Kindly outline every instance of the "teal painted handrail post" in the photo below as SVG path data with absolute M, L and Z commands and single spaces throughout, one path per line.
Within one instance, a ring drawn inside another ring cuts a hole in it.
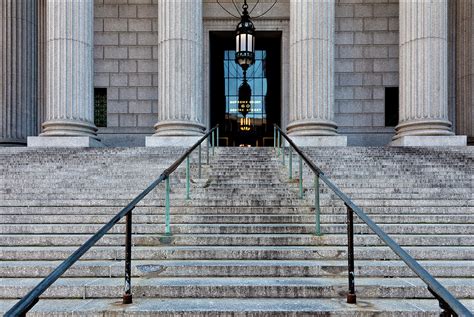
M 299 193 L 301 200 L 303 197 L 303 165 L 302 158 L 303 157 L 299 156 Z
M 211 140 L 212 144 L 212 154 L 214 157 L 215 153 L 215 130 L 213 130 L 211 134 L 212 136 L 211 135 L 212 142 Z
M 276 148 L 276 130 L 277 130 L 275 126 L 274 125 L 273 138 L 273 146 L 275 150 Z
M 285 147 L 283 143 L 282 150 L 282 165 L 285 165 Z
M 198 149 L 198 178 L 201 179 L 202 177 L 202 173 L 201 168 L 202 170 L 201 163 L 202 165 L 201 150 L 201 144 L 199 144 Z
M 293 177 L 292 176 L 292 147 L 290 144 L 289 149 L 289 178 L 291 181 Z
M 210 146 L 210 136 L 209 136 L 206 141 L 207 144 L 206 149 L 206 164 L 208 165 L 210 164 L 210 160 L 209 156 L 210 156 L 209 150 Z
M 190 158 L 191 157 L 187 156 L 186 161 L 186 199 L 189 200 L 190 198 Z
M 281 144 L 280 145 L 281 134 L 279 129 L 277 132 L 277 148 L 278 146 L 277 154 L 279 158 L 281 150 L 280 146 Z
M 218 149 L 219 145 L 219 127 L 218 125 L 216 129 L 217 133 L 216 142 L 216 146 Z
M 170 222 L 170 176 L 167 176 L 165 183 L 165 188 L 166 186 L 165 192 L 166 190 L 165 199 L 165 235 L 171 235 Z
M 315 233 L 317 236 L 321 236 L 320 215 L 320 188 L 319 175 L 315 175 L 314 181 L 315 199 Z

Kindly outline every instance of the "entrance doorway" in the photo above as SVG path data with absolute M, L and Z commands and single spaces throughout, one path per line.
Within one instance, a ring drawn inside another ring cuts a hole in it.
M 220 125 L 220 136 L 219 145 L 224 146 L 273 146 L 273 123 L 280 125 L 281 115 L 281 32 L 256 32 L 256 42 L 255 63 L 247 71 L 247 79 L 252 91 L 252 95 L 250 103 L 251 109 L 245 119 L 238 109 L 238 97 L 239 87 L 243 80 L 243 71 L 235 62 L 235 36 L 233 32 L 210 32 L 210 52 L 211 64 L 210 77 L 210 95 L 211 111 L 210 116 L 211 126 Z

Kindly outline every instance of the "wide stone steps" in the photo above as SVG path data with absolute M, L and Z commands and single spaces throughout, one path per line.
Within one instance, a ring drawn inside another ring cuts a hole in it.
M 185 297 L 204 298 L 337 298 L 343 296 L 347 291 L 347 277 L 289 278 L 272 278 L 268 277 L 258 278 L 247 278 L 189 277 L 181 278 L 177 277 L 171 278 L 159 277 L 161 278 L 135 278 L 132 283 L 137 297 L 152 297 L 181 298 Z M 41 297 L 46 298 L 73 298 L 77 299 L 92 298 L 116 298 L 123 293 L 123 278 L 62 278 L 55 282 Z M 417 299 L 432 298 L 431 294 L 421 280 L 416 278 L 369 278 L 359 277 L 356 282 L 358 295 L 363 298 L 405 298 L 409 296 Z M 24 295 L 42 280 L 37 278 L 18 279 L 10 278 L 1 278 L 0 298 L 18 298 Z M 474 285 L 471 279 L 461 278 L 438 279 L 456 298 L 469 298 L 474 292 Z
M 224 316 L 245 317 L 274 316 L 285 317 L 308 316 L 357 316 L 364 317 L 373 316 L 384 312 L 382 316 L 393 317 L 438 317 L 440 313 L 437 301 L 430 299 L 376 299 L 359 298 L 359 305 L 347 304 L 343 298 L 337 299 L 314 298 L 308 299 L 303 298 L 299 299 L 283 298 L 274 299 L 264 298 L 198 298 L 165 299 L 157 298 L 136 298 L 133 305 L 120 305 L 116 299 L 99 299 L 67 300 L 43 299 L 31 310 L 28 316 L 37 317 L 42 317 L 53 312 L 58 316 L 68 315 L 72 310 L 76 315 L 92 317 L 102 317 L 107 314 L 119 317 L 126 316 L 148 316 L 167 317 L 171 316 L 190 317 Z M 14 304 L 15 300 L 6 300 L 0 303 L 0 311 L 4 311 Z M 474 309 L 474 304 L 472 300 L 461 300 L 465 305 Z
M 132 276 L 137 277 L 248 277 L 294 277 L 347 276 L 347 261 L 319 260 L 284 261 L 220 260 L 171 261 L 161 260 L 149 261 L 135 260 L 132 265 Z M 359 277 L 413 277 L 417 276 L 401 261 L 374 261 L 358 260 L 355 266 L 355 274 Z M 0 263 L 0 277 L 4 278 L 21 277 L 45 277 L 55 269 L 61 262 L 57 261 L 10 261 Z M 125 261 L 85 261 L 78 262 L 65 272 L 64 277 L 123 277 Z M 463 261 L 420 261 L 419 263 L 435 277 L 446 277 L 455 276 L 468 278 L 474 276 L 474 267 Z
M 152 192 L 134 211 L 132 265 L 134 305 L 119 305 L 124 283 L 124 224 L 122 220 L 51 287 L 33 310 L 32 316 L 52 315 L 52 311 L 83 316 L 126 315 L 147 316 L 296 316 L 321 314 L 339 316 L 439 316 L 438 305 L 419 278 L 355 216 L 355 268 L 358 305 L 352 306 L 344 303 L 347 290 L 347 260 L 346 207 L 322 182 L 321 187 L 321 219 L 323 236 L 315 236 L 313 174 L 304 166 L 304 199 L 298 199 L 298 159 L 293 156 L 293 180 L 288 179 L 288 156 L 284 167 L 273 149 L 219 148 L 202 170 L 203 179 L 197 179 L 197 154 L 193 155 L 191 166 L 191 200 L 185 200 L 185 172 L 184 163 L 171 178 L 171 237 L 164 237 L 164 183 Z M 152 181 L 185 150 L 143 149 L 37 150 L 7 150 L 0 155 L 5 163 L 0 167 L 0 256 L 0 312 L 4 311 L 65 259 Z M 304 149 L 335 183 L 352 198 L 372 219 L 455 295 L 474 309 L 474 197 L 472 193 L 474 152 L 469 149 L 441 149 L 368 148 L 318 149 Z

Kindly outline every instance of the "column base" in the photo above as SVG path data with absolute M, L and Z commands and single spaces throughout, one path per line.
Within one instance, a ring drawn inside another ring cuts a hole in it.
M 159 136 L 153 135 L 155 136 L 147 136 L 145 140 L 145 146 L 148 147 L 189 147 L 193 146 L 196 142 L 202 138 L 202 136 Z
M 402 147 L 436 147 L 440 146 L 444 147 L 467 146 L 467 136 L 452 136 L 403 136 L 396 139 L 391 142 L 389 146 Z
M 54 147 L 76 148 L 85 147 L 102 147 L 104 146 L 100 141 L 95 138 L 86 136 L 71 137 L 67 136 L 61 137 L 54 137 L 39 136 L 35 137 L 28 137 L 27 142 L 27 147 L 41 147 L 39 148 Z
M 290 136 L 291 140 L 298 146 L 305 147 L 343 147 L 347 146 L 347 136 L 338 135 L 334 136 Z

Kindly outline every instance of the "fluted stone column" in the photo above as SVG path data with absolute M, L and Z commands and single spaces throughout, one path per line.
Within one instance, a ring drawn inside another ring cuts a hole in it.
M 466 137 L 455 136 L 451 129 L 452 125 L 448 118 L 448 0 L 424 1 L 400 0 L 400 120 L 392 144 L 396 146 L 431 146 L 454 145 L 466 145 Z
M 474 143 L 474 1 L 470 0 L 459 0 L 457 3 L 457 15 L 456 40 L 457 44 L 456 46 L 457 56 L 456 60 L 457 64 L 456 107 L 456 134 L 466 135 L 471 143 Z
M 289 134 L 298 145 L 323 145 L 344 146 L 348 143 L 346 137 L 337 135 L 337 127 L 334 121 L 334 79 L 335 49 L 335 0 L 326 1 L 290 1 L 290 118 L 290 122 L 287 128 Z
M 46 91 L 46 120 L 43 124 L 43 132 L 39 137 L 28 139 L 28 146 L 98 146 L 99 144 L 96 133 L 97 129 L 94 124 L 93 109 L 94 104 L 93 95 L 93 34 L 94 0 L 47 0 L 46 7 L 47 20 L 46 25 L 47 58 L 46 73 L 47 80 Z
M 155 126 L 156 132 L 152 137 L 147 137 L 146 146 L 168 146 L 172 145 L 187 146 L 191 145 L 202 135 L 205 128 L 203 124 L 203 85 L 202 80 L 203 66 L 203 39 L 202 0 L 159 0 L 158 5 L 158 117 L 158 122 Z
M 0 7 L 0 133 L 0 146 L 17 145 L 25 145 L 28 136 L 37 135 L 37 106 L 36 102 L 37 64 L 37 0 L 0 0 Z

